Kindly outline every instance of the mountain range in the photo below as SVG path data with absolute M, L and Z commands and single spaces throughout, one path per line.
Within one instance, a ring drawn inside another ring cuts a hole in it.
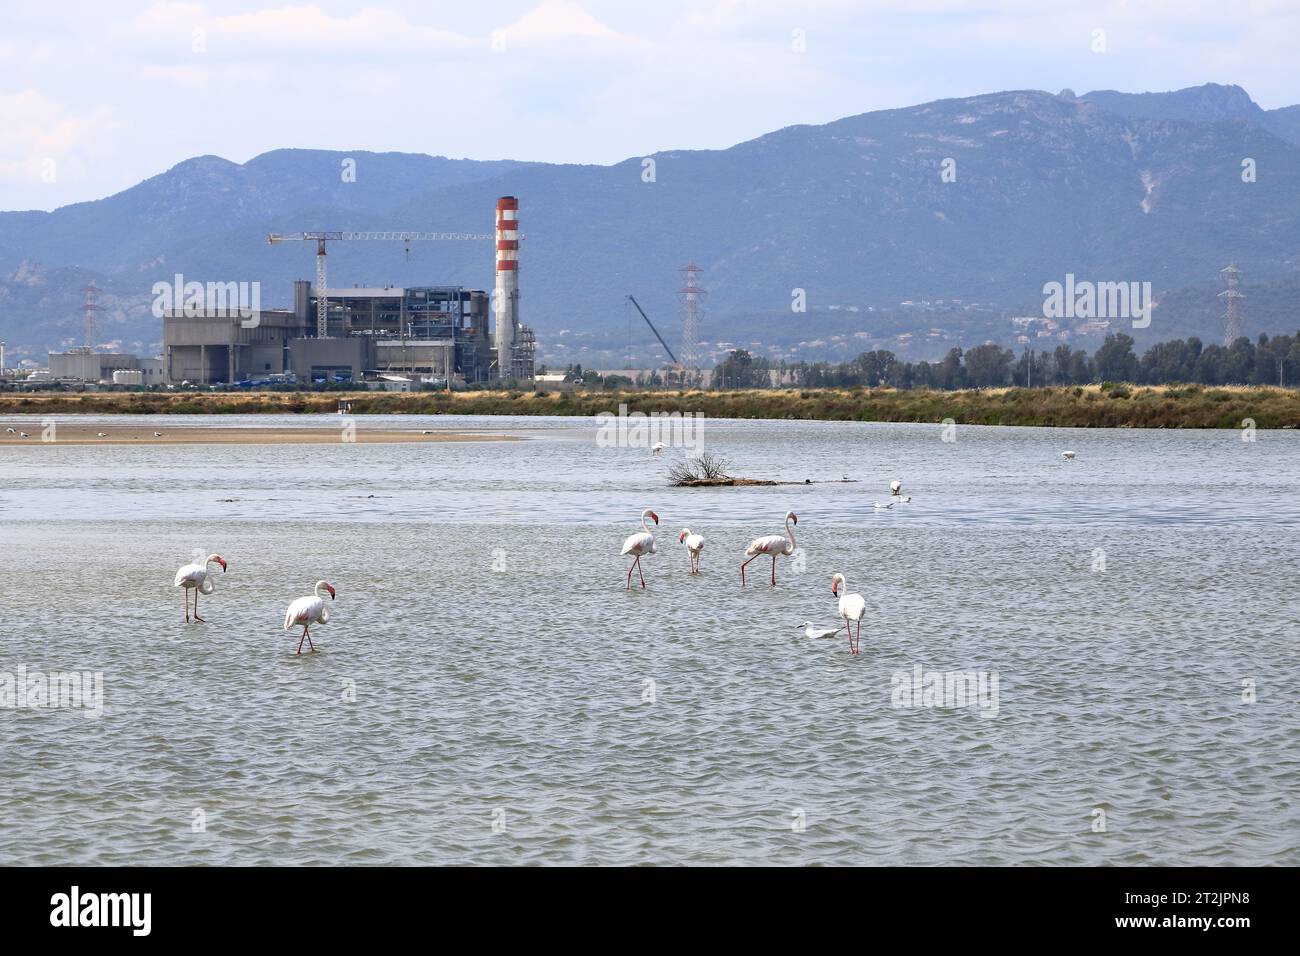
M 83 288 L 92 280 L 100 290 L 97 343 L 151 354 L 161 342 L 160 322 L 150 314 L 150 288 L 158 280 L 261 281 L 263 306 L 289 305 L 293 278 L 314 278 L 314 247 L 306 241 L 267 246 L 266 235 L 316 229 L 492 232 L 494 199 L 509 194 L 521 200 L 521 317 L 537 330 L 541 360 L 610 367 L 654 361 L 664 354 L 623 301 L 633 292 L 674 347 L 679 337 L 681 266 L 692 260 L 703 269 L 705 355 L 740 346 L 786 360 L 843 358 L 879 346 L 916 359 L 989 340 L 1015 345 L 1027 331 L 1011 318 L 1042 315 L 1043 285 L 1070 275 L 1099 282 L 1151 282 L 1157 302 L 1150 328 L 1131 332 L 1140 343 L 1189 334 L 1220 338 L 1220 270 L 1231 261 L 1242 269 L 1247 334 L 1296 331 L 1300 316 L 1292 305 L 1300 280 L 1300 105 L 1263 111 L 1240 86 L 1208 85 L 1166 93 L 1009 91 L 867 113 L 820 125 L 791 126 L 723 150 L 668 151 L 607 166 L 454 160 L 429 155 L 283 149 L 238 164 L 213 156 L 195 157 L 116 195 L 47 212 L 0 212 L 0 334 L 14 356 L 41 361 L 44 349 L 81 343 Z M 450 284 L 492 288 L 491 242 L 332 242 L 328 259 L 331 286 Z M 1030 344 L 1090 343 L 1100 332 L 1062 327 L 1031 330 Z

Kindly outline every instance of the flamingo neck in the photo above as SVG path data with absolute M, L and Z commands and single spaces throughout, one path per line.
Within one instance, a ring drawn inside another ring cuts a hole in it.
M 649 527 L 646 522 L 649 512 L 643 512 L 641 518 L 641 523 L 644 530 L 648 533 L 653 533 Z
M 785 521 L 785 531 L 789 539 L 790 548 L 789 549 L 789 553 L 793 553 L 796 547 L 795 540 L 795 535 L 790 523 L 789 517 L 787 517 Z

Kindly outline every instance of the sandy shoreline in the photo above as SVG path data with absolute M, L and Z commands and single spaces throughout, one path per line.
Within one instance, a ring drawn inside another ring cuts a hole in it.
M 46 428 L 38 424 L 0 423 L 0 445 L 152 445 L 197 444 L 316 444 L 354 441 L 358 443 L 425 443 L 521 440 L 514 436 L 371 426 L 354 422 L 349 434 L 341 421 L 338 427 L 301 427 L 267 426 L 236 427 L 175 424 L 100 424 L 90 425 L 55 420 L 51 441 L 42 440 Z M 29 437 L 19 437 L 25 431 Z

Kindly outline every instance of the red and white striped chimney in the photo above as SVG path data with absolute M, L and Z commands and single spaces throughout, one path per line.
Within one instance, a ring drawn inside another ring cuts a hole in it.
M 495 341 L 498 358 L 498 375 L 503 381 L 512 377 L 512 352 L 519 324 L 518 307 L 518 199 L 508 196 L 499 198 L 496 205 L 496 283 L 493 297 L 496 327 Z

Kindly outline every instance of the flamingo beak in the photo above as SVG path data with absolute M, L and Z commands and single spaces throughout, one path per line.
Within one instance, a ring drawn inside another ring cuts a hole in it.
M 798 525 L 798 519 L 797 515 L 792 515 L 792 519 L 794 524 Z
M 684 532 L 680 534 L 679 535 L 679 543 L 683 542 L 685 537 L 685 533 Z
M 336 593 L 335 588 L 331 585 L 326 585 L 329 592 L 332 600 L 336 600 Z
M 223 574 L 227 569 L 227 563 L 225 559 L 218 557 L 218 562 L 222 565 Z
M 655 521 L 656 525 L 659 524 L 659 518 L 655 512 L 651 512 L 650 517 Z

